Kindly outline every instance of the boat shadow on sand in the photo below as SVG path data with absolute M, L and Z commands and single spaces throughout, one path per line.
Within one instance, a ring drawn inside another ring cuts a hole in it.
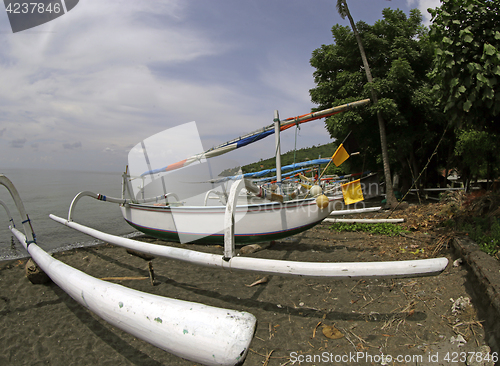
M 371 312 L 367 313 L 361 312 L 343 311 L 328 309 L 320 309 L 297 306 L 281 305 L 277 302 L 267 301 L 259 299 L 260 295 L 273 280 L 294 281 L 294 278 L 283 278 L 279 276 L 267 275 L 267 282 L 255 287 L 246 297 L 229 294 L 215 288 L 224 286 L 224 284 L 244 287 L 244 283 L 251 274 L 240 272 L 221 271 L 213 268 L 195 267 L 196 276 L 202 279 L 213 278 L 212 282 L 193 283 L 191 274 L 185 276 L 191 280 L 184 282 L 161 273 L 173 273 L 182 268 L 187 271 L 186 265 L 177 261 L 161 258 L 154 258 L 156 286 L 140 287 L 141 292 L 148 290 L 158 295 L 167 296 L 172 296 L 172 287 L 176 289 L 180 296 L 175 296 L 184 300 L 201 302 L 213 306 L 222 306 L 237 309 L 245 308 L 247 312 L 254 309 L 266 312 L 272 312 L 278 314 L 335 321 L 351 321 L 382 322 L 393 321 L 399 319 L 404 319 L 411 322 L 421 322 L 427 318 L 427 313 L 418 311 L 412 312 L 409 318 L 407 312 Z M 140 277 L 149 277 L 149 271 L 117 259 L 104 253 L 96 248 L 84 248 L 80 250 L 101 260 L 105 263 L 116 266 Z M 270 246 L 270 250 L 283 251 L 283 261 L 291 254 L 289 244 L 279 242 Z M 205 247 L 206 251 L 216 251 L 221 248 Z M 126 285 L 131 288 L 138 283 L 131 281 Z M 152 238 L 144 237 L 145 241 L 156 240 Z M 181 245 L 168 242 L 168 245 Z M 325 278 L 317 281 L 326 282 Z

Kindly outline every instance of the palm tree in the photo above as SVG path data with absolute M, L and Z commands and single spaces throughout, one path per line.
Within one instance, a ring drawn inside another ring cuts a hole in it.
M 397 200 L 394 194 L 393 189 L 390 169 L 386 135 L 385 126 L 385 122 L 380 112 L 377 110 L 377 116 L 379 127 L 383 161 L 384 173 L 386 185 L 387 204 L 390 208 L 397 206 Z M 357 41 L 366 74 L 368 82 L 371 84 L 373 80 L 370 69 L 361 39 L 354 21 L 350 13 L 346 0 L 337 0 L 336 8 L 338 12 L 343 19 L 347 16 L 350 22 L 351 28 L 352 28 Z M 371 87 L 371 93 L 372 101 L 375 105 L 378 101 L 378 99 L 375 90 Z

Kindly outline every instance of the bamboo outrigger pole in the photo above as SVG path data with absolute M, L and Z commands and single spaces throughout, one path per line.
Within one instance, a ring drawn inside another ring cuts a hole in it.
M 183 160 L 157 169 L 145 171 L 142 175 L 154 174 L 174 170 L 191 164 L 200 160 L 217 156 L 227 153 L 233 150 L 247 145 L 262 139 L 276 132 L 274 123 L 265 127 L 218 145 L 198 154 L 194 155 Z M 285 119 L 279 122 L 279 131 L 283 131 L 294 126 L 299 124 L 334 115 L 369 103 L 371 99 L 362 100 L 323 110 Z

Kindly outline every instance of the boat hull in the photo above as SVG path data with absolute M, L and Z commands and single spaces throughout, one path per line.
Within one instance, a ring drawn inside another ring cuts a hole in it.
M 210 206 L 174 207 L 131 204 L 121 206 L 122 215 L 129 224 L 138 230 L 148 235 L 166 240 L 178 242 L 197 242 L 222 245 L 224 241 L 224 224 L 225 206 Z M 235 244 L 246 244 L 281 239 L 308 230 L 322 221 L 335 207 L 335 203 L 342 203 L 336 198 L 331 198 L 328 206 L 322 209 L 317 206 L 315 199 L 296 200 L 283 203 L 275 202 L 250 205 L 237 205 L 235 212 Z

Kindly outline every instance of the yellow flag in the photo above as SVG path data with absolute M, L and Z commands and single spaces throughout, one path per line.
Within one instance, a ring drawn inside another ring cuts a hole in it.
M 351 134 L 350 132 L 341 144 L 336 151 L 332 157 L 333 163 L 338 167 L 354 153 L 359 151 L 359 148 L 357 142 Z
M 347 205 L 358 202 L 364 200 L 364 198 L 360 181 L 360 179 L 344 184 L 341 186 L 344 199 L 346 205 Z
M 332 160 L 333 162 L 337 167 L 341 165 L 344 161 L 348 159 L 350 155 L 349 154 L 344 147 L 342 143 L 337 149 L 332 157 Z

